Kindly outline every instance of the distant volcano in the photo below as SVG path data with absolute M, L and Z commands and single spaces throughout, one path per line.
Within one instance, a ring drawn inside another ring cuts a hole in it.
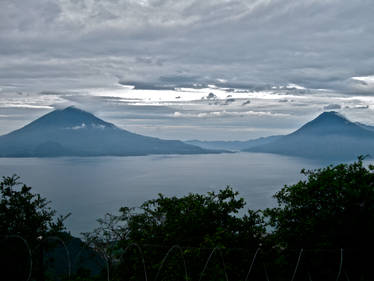
M 334 111 L 330 111 L 328 112 L 324 112 L 318 116 L 318 117 L 302 126 L 302 127 L 290 135 L 296 135 L 323 136 L 340 135 L 338 136 L 356 137 L 360 138 L 365 136 L 370 137 L 374 136 L 373 132 L 369 130 L 365 125 L 363 125 L 349 121 L 346 117 Z
M 0 137 L 0 157 L 45 157 L 68 156 L 130 156 L 154 154 L 193 154 L 214 153 L 217 152 L 204 149 L 175 140 L 164 140 L 132 133 L 117 127 L 113 124 L 104 121 L 96 117 L 92 114 L 74 107 L 69 107 L 62 110 L 55 110 L 43 116 L 20 129 Z
M 271 153 L 330 160 L 343 160 L 354 159 L 361 155 L 369 155 L 374 156 L 374 132 L 373 127 L 357 123 L 352 122 L 337 112 L 332 111 L 322 113 L 316 118 L 306 124 L 296 131 L 288 135 L 281 137 L 270 143 L 246 149 L 244 151 Z

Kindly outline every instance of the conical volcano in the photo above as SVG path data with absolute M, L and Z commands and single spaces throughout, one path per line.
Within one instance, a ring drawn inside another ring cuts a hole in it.
M 187 154 L 214 153 L 214 151 L 207 150 L 175 140 L 164 140 L 132 133 L 100 119 L 90 113 L 74 107 L 69 107 L 61 110 L 55 110 L 43 116 L 23 127 L 6 135 L 0 136 L 0 157 L 44 157 L 67 156 L 130 156 L 154 154 Z
M 356 123 L 351 122 L 344 116 L 334 111 L 330 111 L 328 112 L 324 112 L 316 118 L 302 126 L 302 127 L 293 133 L 291 135 L 300 135 L 321 136 L 336 135 L 353 137 L 354 136 L 360 137 L 369 136 L 373 136 L 372 132 L 363 127 Z
M 371 127 L 352 122 L 337 112 L 332 111 L 323 113 L 294 132 L 278 139 L 271 143 L 247 149 L 245 151 L 270 153 L 330 160 L 346 160 L 354 159 L 361 155 L 374 155 L 374 132 Z
M 71 128 L 83 126 L 92 127 L 92 128 L 103 127 L 111 128 L 115 126 L 110 123 L 104 121 L 98 118 L 92 114 L 88 112 L 72 106 L 64 109 L 59 110 L 55 110 L 41 117 L 27 125 L 22 129 L 36 129 L 55 128 L 53 129 L 62 128 Z

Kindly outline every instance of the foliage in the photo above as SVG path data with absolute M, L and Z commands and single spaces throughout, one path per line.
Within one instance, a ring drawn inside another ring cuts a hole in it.
M 34 256 L 33 263 L 33 275 L 41 274 L 42 263 L 39 259 L 35 259 L 35 256 L 41 256 L 43 250 L 41 244 L 44 238 L 48 236 L 58 235 L 66 237 L 64 221 L 68 216 L 55 217 L 56 211 L 52 209 L 48 206 L 50 202 L 45 198 L 31 192 L 31 187 L 21 183 L 18 176 L 14 175 L 10 177 L 4 177 L 0 183 L 0 232 L 1 252 L 0 256 L 3 276 L 12 272 L 12 280 L 25 280 L 29 262 L 29 255 Z
M 274 228 L 277 241 L 282 245 L 289 248 L 360 248 L 370 246 L 374 232 L 374 167 L 365 168 L 361 158 L 357 162 L 350 164 L 341 164 L 312 171 L 302 171 L 308 180 L 300 181 L 296 185 L 286 186 L 274 196 L 278 202 L 278 207 L 266 210 L 266 214 L 270 219 L 270 223 Z
M 0 184 L 0 233 L 3 235 L 12 235 L 17 234 L 23 237 L 31 245 L 35 244 L 37 240 L 48 235 L 53 235 L 61 232 L 65 230 L 64 221 L 67 217 L 60 216 L 55 219 L 56 211 L 52 209 L 48 206 L 50 202 L 46 198 L 42 198 L 39 194 L 33 194 L 30 187 L 20 182 L 18 176 L 14 175 L 10 177 L 4 177 Z
M 245 205 L 243 198 L 237 198 L 238 193 L 228 187 L 216 193 L 210 191 L 208 195 L 194 194 L 190 194 L 180 198 L 174 197 L 168 198 L 159 193 L 159 198 L 145 202 L 141 207 L 142 213 L 131 213 L 132 210 L 128 208 L 121 208 L 122 217 L 127 223 L 127 240 L 141 245 L 148 244 L 162 245 L 168 247 L 177 244 L 182 246 L 199 247 L 248 247 L 253 246 L 253 242 L 257 243 L 257 240 L 248 240 L 247 237 L 260 234 L 263 230 L 260 224 L 261 221 L 254 211 L 243 217 L 235 216 Z
M 374 234 L 374 167 L 370 165 L 366 168 L 363 163 L 363 156 L 351 164 L 341 164 L 311 171 L 301 171 L 308 178 L 290 186 L 286 186 L 274 195 L 278 203 L 278 207 L 266 210 L 265 213 L 273 230 L 272 236 L 273 242 L 278 248 L 297 249 L 303 248 L 309 251 L 309 255 L 314 262 L 315 266 L 321 269 L 324 265 L 332 266 L 336 272 L 339 264 L 331 265 L 331 260 L 339 261 L 339 249 L 345 248 L 345 260 L 348 265 L 348 259 L 356 271 L 361 270 L 369 260 L 369 254 L 374 248 L 373 238 Z M 322 252 L 326 258 L 320 257 Z
M 120 216 L 116 216 L 108 213 L 101 219 L 97 219 L 99 226 L 91 232 L 82 233 L 86 245 L 92 249 L 101 256 L 104 260 L 106 264 L 103 269 L 101 275 L 102 279 L 106 274 L 106 278 L 110 277 L 110 272 L 112 272 L 114 263 L 119 254 L 118 249 L 118 241 L 125 239 L 126 232 L 123 226 Z
M 238 193 L 233 191 L 229 186 L 217 193 L 210 192 L 206 195 L 192 194 L 179 198 L 175 197 L 166 197 L 160 194 L 157 199 L 146 201 L 138 210 L 125 207 L 120 209 L 121 214 L 116 218 L 111 218 L 111 223 L 115 219 L 121 223 L 121 227 L 101 228 L 86 236 L 91 241 L 98 241 L 97 245 L 107 244 L 111 239 L 104 238 L 117 236 L 117 247 L 122 250 L 127 249 L 127 254 L 134 253 L 137 258 L 121 263 L 118 268 L 121 278 L 126 278 L 131 272 L 138 271 L 138 275 L 134 280 L 144 274 L 138 249 L 131 246 L 135 243 L 141 247 L 147 260 L 147 269 L 150 274 L 156 275 L 166 253 L 173 245 L 180 245 L 182 252 L 177 247 L 163 266 L 163 280 L 174 280 L 184 274 L 183 257 L 188 264 L 189 274 L 193 280 L 197 278 L 202 271 L 204 263 L 212 251 L 216 246 L 220 249 L 213 258 L 212 266 L 207 269 L 210 275 L 215 274 L 217 281 L 224 277 L 221 265 L 216 269 L 217 263 L 221 263 L 220 251 L 227 260 L 244 255 L 246 263 L 251 255 L 246 250 L 256 250 L 265 231 L 262 219 L 258 212 L 250 211 L 244 216 L 237 215 L 245 204 L 243 198 L 237 198 Z M 227 270 L 245 275 L 238 265 L 231 264 Z M 107 233 L 111 229 L 116 235 Z M 116 251 L 112 248 L 111 254 Z M 105 225 L 103 220 L 101 226 Z M 236 248 L 236 253 L 232 250 Z

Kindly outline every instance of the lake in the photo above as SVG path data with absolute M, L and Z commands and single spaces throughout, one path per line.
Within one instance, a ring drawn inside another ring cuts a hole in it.
M 97 226 L 96 219 L 107 213 L 116 213 L 121 206 L 136 207 L 146 200 L 153 199 L 160 193 L 169 196 L 181 196 L 190 193 L 205 193 L 209 191 L 217 191 L 227 185 L 231 186 L 240 193 L 247 203 L 246 208 L 259 209 L 274 206 L 273 194 L 282 188 L 284 184 L 292 184 L 303 178 L 299 171 L 303 168 L 311 169 L 326 166 L 327 163 L 318 162 L 304 159 L 270 154 L 248 153 L 236 153 L 234 154 L 195 155 L 158 155 L 135 157 L 99 157 L 29 158 L 0 158 L 0 174 L 4 176 L 15 174 L 21 176 L 21 181 L 32 187 L 33 192 L 37 192 L 51 201 L 51 207 L 57 210 L 59 214 L 73 213 L 66 223 L 73 236 L 91 230 Z

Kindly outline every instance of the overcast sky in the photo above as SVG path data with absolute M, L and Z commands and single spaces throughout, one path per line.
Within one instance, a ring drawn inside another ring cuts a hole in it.
M 0 0 L 0 133 L 6 133 L 57 107 L 72 105 L 84 108 L 126 129 L 153 136 L 184 139 L 243 139 L 289 132 L 325 110 L 337 110 L 354 120 L 374 124 L 374 0 L 368 0 L 120 0 Z

